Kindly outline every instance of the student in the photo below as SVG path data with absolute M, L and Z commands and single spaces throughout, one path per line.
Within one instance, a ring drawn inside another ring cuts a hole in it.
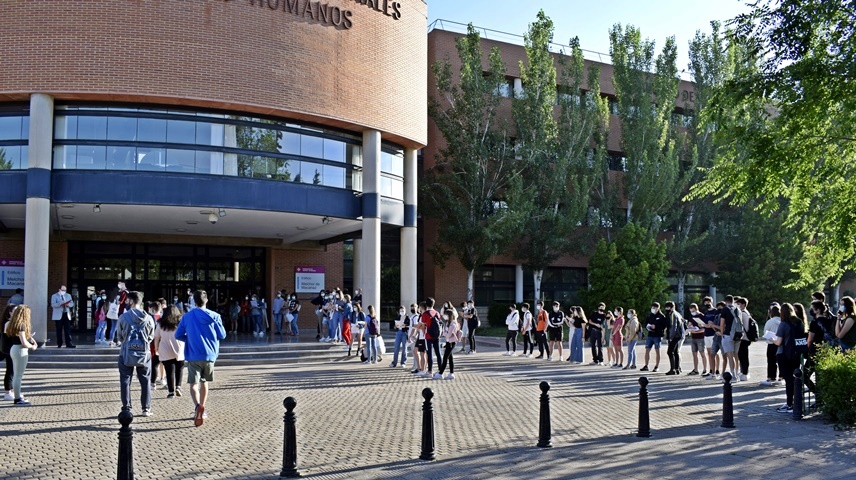
M 99 297 L 95 311 L 93 314 L 93 319 L 97 324 L 95 335 L 95 345 L 106 345 L 107 343 L 106 339 L 107 323 L 107 313 L 109 308 L 106 299 L 106 294 L 102 291 Z
M 421 320 L 425 327 L 425 341 L 427 352 L 427 370 L 423 375 L 428 378 L 433 377 L 433 359 L 432 354 L 436 356 L 438 369 L 441 362 L 441 358 L 439 346 L 439 340 L 442 333 L 441 319 L 439 313 L 434 309 L 435 301 L 433 297 L 429 297 L 420 306 L 423 310 Z
M 4 396 L 3 399 L 9 401 L 14 400 L 12 383 L 14 366 L 10 351 L 12 345 L 11 341 L 12 337 L 7 336 L 5 332 L 5 325 L 11 320 L 13 312 L 17 305 L 7 304 L 5 308 L 0 326 L 0 348 L 5 361 L 5 373 L 3 381 Z
M 155 349 L 164 367 L 166 383 L 168 390 L 167 398 L 182 397 L 181 387 L 184 363 L 184 342 L 175 339 L 175 332 L 182 316 L 180 310 L 175 306 L 168 306 L 164 315 L 157 324 L 154 333 L 154 343 Z
M 282 327 L 284 314 L 285 300 L 283 297 L 281 292 L 277 292 L 276 297 L 272 304 L 273 325 L 276 329 L 275 335 L 282 335 Z
M 848 351 L 856 346 L 856 328 L 854 328 L 854 322 L 856 322 L 856 304 L 852 297 L 846 296 L 839 301 L 838 318 L 835 322 L 835 334 L 836 342 L 844 352 Z
M 705 330 L 704 328 L 705 342 L 705 346 L 708 354 L 709 366 L 708 374 L 704 379 L 719 379 L 719 371 L 717 354 L 721 349 L 721 337 L 719 334 L 721 319 L 718 308 L 714 308 L 712 297 L 708 296 L 703 298 Z
M 749 347 L 751 343 L 748 338 L 748 334 L 751 316 L 747 309 L 749 300 L 744 297 L 737 297 L 735 301 L 740 321 L 742 325 L 742 338 L 737 343 L 737 356 L 739 371 L 739 381 L 748 381 L 751 377 L 749 371 Z
M 624 319 L 622 307 L 616 307 L 613 313 L 614 317 L 611 336 L 608 340 L 614 353 L 614 364 L 611 368 L 623 368 L 624 359 L 623 344 L 623 332 L 625 319 Z
M 345 294 L 343 297 L 344 301 L 341 323 L 341 328 L 342 340 L 346 345 L 345 349 L 348 351 L 348 356 L 351 356 L 351 348 L 353 339 L 352 330 L 354 323 L 354 308 L 351 302 L 351 298 L 349 294 Z
M 131 291 L 126 296 L 129 306 L 128 310 L 120 315 L 118 323 L 117 337 L 122 346 L 120 352 L 118 363 L 120 378 L 120 393 L 123 411 L 130 411 L 132 407 L 130 395 L 132 377 L 136 373 L 141 389 L 141 396 L 142 416 L 151 416 L 151 377 L 152 357 L 150 349 L 155 327 L 153 317 L 143 310 L 143 292 Z M 145 358 L 138 358 L 135 352 L 140 352 L 144 350 Z
M 234 299 L 230 299 L 230 309 L 229 313 L 230 323 L 230 333 L 237 333 L 238 327 L 238 321 L 241 310 L 240 303 Z M 180 309 L 176 304 L 176 307 Z
M 424 314 L 424 302 L 420 305 L 415 304 L 411 305 L 411 323 L 412 327 L 411 336 L 411 341 L 413 344 L 414 368 L 410 373 L 421 376 L 425 371 L 427 362 L 426 358 L 425 326 L 421 319 L 422 312 Z
M 30 350 L 35 351 L 38 345 L 32 335 L 31 310 L 27 305 L 17 305 L 12 312 L 11 319 L 4 326 L 5 341 L 9 344 L 8 354 L 13 366 L 12 388 L 14 401 L 13 406 L 28 406 L 32 404 L 22 396 L 21 390 L 22 380 L 28 361 Z
M 544 358 L 545 350 L 548 357 L 551 355 L 549 347 L 547 343 L 547 335 L 548 315 L 544 307 L 543 301 L 539 300 L 536 304 L 538 309 L 535 335 L 535 339 L 539 349 L 539 356 L 534 358 L 540 359 Z
M 375 364 L 378 360 L 378 337 L 380 330 L 380 322 L 373 305 L 368 305 L 368 313 L 366 316 L 366 323 L 369 336 L 367 343 L 367 350 L 366 355 L 367 359 L 363 364 Z
M 558 359 L 562 361 L 563 351 L 562 343 L 563 339 L 563 326 L 565 322 L 565 318 L 564 314 L 560 309 L 560 305 L 558 301 L 554 301 L 552 307 L 552 312 L 550 312 L 548 316 L 547 331 L 548 340 L 550 341 L 548 352 L 555 352 L 558 347 Z M 554 356 L 548 353 L 547 361 L 552 361 Z
M 468 309 L 467 302 L 465 301 L 460 303 L 460 310 L 461 330 L 463 336 L 461 342 L 457 342 L 460 344 L 460 348 L 459 353 L 466 353 L 467 349 L 468 337 L 468 322 L 466 321 L 466 317 Z
M 570 326 L 574 327 L 573 334 L 570 343 L 570 353 L 568 361 L 575 364 L 582 364 L 584 361 L 584 344 L 585 330 L 587 327 L 587 321 L 583 309 L 577 306 L 572 306 L 569 319 L 567 320 Z M 561 344 L 560 349 L 561 352 Z
M 534 355 L 534 346 L 531 334 L 533 327 L 533 318 L 532 314 L 529 310 L 531 306 L 527 303 L 523 303 L 521 308 L 522 312 L 522 325 L 521 332 L 523 336 L 523 352 L 522 356 L 530 358 Z
M 165 386 L 166 382 L 164 375 L 164 367 L 161 362 L 153 341 L 150 346 L 152 357 L 151 384 L 152 390 L 155 390 L 158 385 Z M 162 316 L 162 309 L 159 302 L 149 302 L 148 305 L 147 311 L 152 317 L 155 323 L 155 330 L 157 329 L 157 325 Z
M 665 375 L 677 375 L 681 373 L 681 365 L 680 350 L 683 344 L 685 333 L 685 327 L 684 320 L 680 314 L 676 311 L 674 302 L 669 301 L 664 304 L 666 320 L 668 324 L 668 348 L 667 352 L 670 362 L 670 369 Z
M 590 333 L 589 336 L 590 345 L 593 359 L 590 365 L 603 365 L 603 335 L 606 322 L 605 307 L 605 303 L 600 303 L 596 311 L 588 321 L 587 327 Z
M 447 380 L 455 380 L 453 354 L 456 343 L 460 341 L 463 336 L 458 324 L 457 313 L 453 308 L 444 312 L 444 325 L 443 336 L 445 340 L 444 355 L 438 373 L 433 376 L 435 380 L 443 379 L 443 373 L 448 365 L 450 373 L 444 378 Z
M 723 367 L 723 374 L 726 370 L 730 370 L 734 382 L 739 381 L 736 371 L 737 364 L 736 359 L 736 347 L 734 339 L 734 325 L 738 315 L 734 306 L 734 297 L 728 294 L 725 298 L 725 306 L 720 308 L 721 322 L 722 350 L 726 363 Z
M 639 371 L 648 371 L 649 362 L 651 349 L 654 348 L 656 351 L 655 365 L 652 372 L 657 372 L 660 359 L 660 345 L 662 342 L 662 338 L 668 327 L 668 323 L 665 316 L 660 310 L 660 304 L 654 301 L 651 306 L 650 313 L 647 318 L 645 327 L 648 333 L 645 350 L 645 364 Z
M 520 328 L 519 324 L 520 316 L 516 304 L 511 304 L 509 307 L 509 312 L 506 318 L 505 322 L 507 326 L 507 333 L 505 339 L 506 352 L 504 356 L 517 356 L 516 351 L 516 344 L 518 332 Z
M 805 320 L 798 317 L 793 305 L 784 302 L 781 306 L 781 320 L 776 333 L 772 338 L 777 347 L 777 356 L 778 366 L 782 376 L 785 380 L 786 394 L 786 403 L 775 410 L 780 413 L 791 413 L 793 409 L 793 401 L 795 393 L 802 395 L 802 392 L 794 392 L 794 372 L 800 363 L 800 346 L 807 346 L 807 340 L 808 326 Z
M 475 334 L 476 330 L 479 326 L 479 321 L 477 309 L 475 308 L 473 299 L 467 302 L 467 311 L 465 317 L 467 325 L 469 349 L 468 354 L 476 354 L 476 345 Z
M 399 307 L 397 318 L 394 323 L 394 327 L 396 334 L 394 342 L 394 346 L 392 362 L 390 362 L 390 367 L 397 367 L 399 364 L 406 367 L 407 355 L 406 346 L 408 334 L 410 327 L 410 317 L 408 316 L 404 306 L 403 305 Z
M 289 296 L 288 310 L 291 315 L 291 331 L 287 333 L 293 336 L 299 336 L 299 332 L 298 321 L 299 313 L 301 309 L 301 305 L 298 299 L 296 292 L 292 292 Z
M 622 370 L 632 369 L 636 369 L 636 363 L 637 357 L 635 349 L 641 332 L 639 322 L 635 310 L 629 309 L 627 313 L 627 321 L 625 325 L 625 336 L 628 340 L 627 351 L 627 364 Z
M 705 343 L 705 337 L 704 326 L 705 328 L 704 314 L 700 312 L 697 303 L 692 303 L 689 308 L 691 317 L 687 320 L 690 326 L 691 337 L 690 339 L 693 358 L 694 369 L 687 375 L 699 375 L 698 367 L 699 365 L 699 359 L 700 357 L 703 368 L 701 372 L 702 377 L 707 375 L 707 359 Z
M 767 358 L 767 379 L 759 383 L 762 386 L 776 386 L 785 384 L 777 374 L 778 366 L 777 356 L 778 346 L 772 338 L 776 333 L 781 322 L 781 307 L 777 302 L 773 302 L 768 309 L 768 318 L 764 327 L 764 337 L 767 343 L 766 360 Z

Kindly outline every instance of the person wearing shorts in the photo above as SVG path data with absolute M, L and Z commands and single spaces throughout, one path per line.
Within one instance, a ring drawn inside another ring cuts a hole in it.
M 645 327 L 649 333 L 646 341 L 645 358 L 645 364 L 639 371 L 648 371 L 648 366 L 651 348 L 655 348 L 655 365 L 651 372 L 657 372 L 660 360 L 660 344 L 668 325 L 665 315 L 660 310 L 660 304 L 654 301 L 651 306 L 651 312 L 647 318 Z
M 194 412 L 194 423 L 197 427 L 202 425 L 207 416 L 205 406 L 208 395 L 208 383 L 214 381 L 214 365 L 219 353 L 219 342 L 227 337 L 220 314 L 207 309 L 208 298 L 205 290 L 197 290 L 194 294 L 194 302 L 197 307 L 184 315 L 175 332 L 175 339 L 185 342 L 185 357 L 188 367 L 188 382 L 190 386 L 191 397 L 196 405 Z
M 549 350 L 551 352 L 555 352 L 558 347 L 559 360 L 562 359 L 563 352 L 562 348 L 563 326 L 565 319 L 564 313 L 560 309 L 560 305 L 558 301 L 553 302 L 552 311 L 548 316 L 548 339 L 550 343 Z M 548 361 L 553 361 L 553 356 L 548 354 Z
M 703 369 L 700 374 L 703 376 L 707 375 L 707 369 L 706 346 L 704 327 L 705 325 L 704 314 L 700 312 L 697 304 L 692 303 L 689 308 L 690 312 L 689 325 L 689 329 L 691 337 L 690 342 L 693 357 L 694 369 L 687 375 L 699 375 L 698 367 L 699 365 L 699 358 L 700 356 Z
M 716 354 L 721 350 L 721 338 L 718 334 L 721 319 L 718 309 L 713 306 L 713 298 L 709 296 L 703 299 L 703 309 L 705 327 L 704 328 L 704 337 L 705 345 L 708 355 L 709 366 L 708 373 L 705 379 L 718 379 L 719 372 Z

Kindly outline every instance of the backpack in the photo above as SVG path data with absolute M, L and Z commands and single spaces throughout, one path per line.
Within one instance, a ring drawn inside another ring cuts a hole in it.
M 739 309 L 729 307 L 732 313 L 734 319 L 732 324 L 731 335 L 734 341 L 741 340 L 744 336 L 744 329 L 741 316 Z
M 149 315 L 136 309 L 133 309 L 126 313 L 145 319 L 143 322 L 131 323 L 131 327 L 125 339 L 122 343 L 121 358 L 124 365 L 128 367 L 140 367 L 146 365 L 150 360 L 150 342 L 146 340 L 144 329 L 147 325 L 149 320 Z M 138 312 L 143 313 L 141 317 Z
M 641 324 L 642 323 L 637 320 L 637 328 L 636 333 L 637 339 L 641 341 L 645 338 L 644 336 L 644 332 L 642 328 Z
M 750 342 L 754 342 L 758 340 L 759 336 L 759 329 L 758 325 L 750 313 L 749 318 L 749 327 L 746 333 L 746 339 Z
M 443 325 L 439 315 L 435 313 L 435 314 L 431 316 L 432 320 L 431 324 L 428 328 L 427 333 L 431 338 L 435 340 L 439 339 L 441 330 Z

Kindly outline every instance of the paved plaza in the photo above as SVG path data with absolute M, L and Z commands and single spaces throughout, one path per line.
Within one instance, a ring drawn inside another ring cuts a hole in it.
M 314 364 L 219 368 L 208 408 L 211 417 L 197 429 L 191 419 L 193 406 L 186 387 L 183 398 L 167 399 L 165 390 L 155 391 L 152 418 L 135 417 L 134 458 L 137 479 L 276 479 L 282 466 L 283 398 L 293 396 L 297 399 L 299 468 L 306 479 L 402 479 L 632 478 L 741 478 L 812 479 L 856 478 L 855 433 L 838 431 L 815 416 L 798 423 L 774 410 L 784 399 L 784 389 L 756 386 L 764 371 L 763 347 L 752 345 L 752 381 L 734 385 L 736 429 L 720 429 L 722 384 L 693 377 L 669 377 L 661 372 L 649 374 L 652 439 L 636 439 L 639 372 L 501 356 L 498 348 L 481 348 L 478 355 L 457 356 L 456 381 L 429 381 L 388 367 L 388 355 L 382 365 L 368 366 L 351 359 Z M 35 370 L 28 371 L 23 385 L 33 407 L 12 407 L 10 402 L 0 402 L 0 478 L 53 479 L 116 478 L 119 396 L 116 370 Z M 429 385 L 435 392 L 437 462 L 420 462 L 421 391 Z M 537 449 L 539 381 L 550 380 L 554 449 Z M 132 386 L 135 413 L 139 413 L 139 384 Z M 691 355 L 685 351 L 684 371 L 692 369 Z

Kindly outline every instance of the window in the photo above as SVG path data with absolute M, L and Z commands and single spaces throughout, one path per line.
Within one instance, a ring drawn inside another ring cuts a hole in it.
M 608 161 L 609 169 L 614 171 L 627 172 L 627 159 L 622 152 L 608 152 L 607 157 Z
M 514 98 L 514 77 L 506 77 L 503 82 L 497 88 L 495 94 L 505 98 Z M 483 72 L 483 76 L 487 79 L 490 79 L 491 75 L 490 72 Z

